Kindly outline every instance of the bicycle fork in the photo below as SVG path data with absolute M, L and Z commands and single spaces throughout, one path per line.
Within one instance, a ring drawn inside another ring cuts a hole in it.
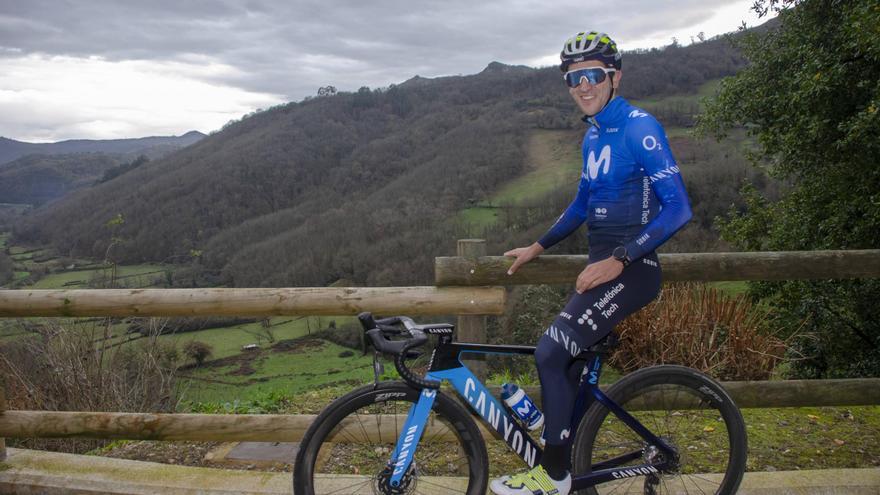
M 393 469 L 391 478 L 389 482 L 392 487 L 399 487 L 403 478 L 408 471 L 413 459 L 413 455 L 427 424 L 427 420 L 437 394 L 437 390 L 423 389 L 416 404 L 411 407 L 396 445 L 389 462 L 389 467 Z

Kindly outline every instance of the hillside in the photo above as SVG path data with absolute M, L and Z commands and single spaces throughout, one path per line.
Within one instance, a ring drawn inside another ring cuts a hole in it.
M 26 155 L 0 167 L 0 203 L 39 205 L 56 199 L 73 190 L 92 185 L 97 180 L 108 170 L 118 167 L 123 160 L 122 156 L 102 153 L 78 153 L 76 154 L 46 155 Z
M 454 241 L 472 228 L 458 218 L 459 210 L 489 199 L 510 180 L 537 170 L 529 160 L 533 132 L 543 129 L 567 132 L 576 150 L 583 127 L 555 68 L 535 69 L 492 63 L 481 74 L 430 79 L 417 77 L 394 87 L 316 98 L 267 110 L 237 122 L 185 149 L 35 211 L 13 230 L 17 241 L 50 243 L 66 255 L 102 256 L 112 236 L 123 243 L 115 249 L 123 262 L 185 260 L 211 274 L 214 282 L 242 286 L 325 285 L 342 278 L 369 285 L 428 283 L 434 256 L 454 252 Z M 698 44 L 626 55 L 624 95 L 633 99 L 696 93 L 703 83 L 735 72 L 744 62 L 723 38 Z M 570 195 L 548 193 L 527 221 L 492 227 L 507 242 L 528 238 L 551 223 Z M 667 113 L 668 122 L 687 126 L 695 106 L 658 106 L 651 111 Z M 120 214 L 124 222 L 110 229 L 106 223 Z
M 158 136 L 130 139 L 102 140 L 69 140 L 53 143 L 29 143 L 6 138 L 0 136 L 0 166 L 24 156 L 33 154 L 52 155 L 79 153 L 104 153 L 128 155 L 138 155 L 143 154 L 152 158 L 159 154 L 167 154 L 168 150 L 184 147 L 194 143 L 205 137 L 203 133 L 196 131 L 191 131 L 179 136 Z

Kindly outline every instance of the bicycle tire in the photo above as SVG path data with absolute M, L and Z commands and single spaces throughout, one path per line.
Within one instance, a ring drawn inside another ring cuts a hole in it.
M 679 465 L 676 470 L 652 476 L 627 477 L 613 482 L 624 485 L 623 494 L 638 483 L 643 485 L 642 493 L 691 493 L 724 495 L 736 493 L 744 473 L 747 455 L 747 434 L 741 413 L 725 390 L 715 381 L 699 371 L 681 366 L 662 365 L 642 369 L 628 375 L 610 387 L 606 394 L 651 431 L 674 445 L 680 456 Z M 643 447 L 643 458 L 630 464 L 642 464 L 650 453 L 645 448 L 647 443 L 601 404 L 596 402 L 587 413 L 578 428 L 572 453 L 574 473 L 589 473 L 592 464 Z M 660 410 L 640 410 L 639 401 L 659 401 Z M 595 495 L 598 491 L 593 486 L 577 493 Z
M 319 415 L 304 436 L 294 464 L 293 487 L 295 495 L 403 493 L 463 493 L 469 495 L 484 495 L 488 479 L 488 460 L 485 443 L 474 420 L 464 408 L 448 396 L 438 392 L 428 422 L 428 426 L 413 457 L 412 468 L 402 484 L 396 490 L 381 481 L 388 476 L 387 464 L 409 409 L 418 399 L 421 392 L 402 382 L 382 382 L 377 387 L 370 385 L 358 389 L 336 400 Z

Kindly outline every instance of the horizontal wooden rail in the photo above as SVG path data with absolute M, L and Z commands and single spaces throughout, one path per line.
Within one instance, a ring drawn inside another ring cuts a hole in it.
M 824 251 L 806 251 L 660 254 L 664 281 L 722 281 L 880 278 L 880 250 L 828 250 Z M 435 285 L 440 286 L 469 286 L 572 283 L 587 264 L 587 256 L 561 255 L 544 255 L 524 265 L 512 277 L 506 273 L 514 258 L 499 256 L 469 257 L 435 257 Z
M 39 437 L 67 438 L 76 437 L 111 439 L 215 441 L 299 441 L 316 416 L 312 415 L 232 415 L 87 412 L 6 411 L 0 414 L 0 437 L 34 438 Z M 804 380 L 761 382 L 728 382 L 723 384 L 741 408 L 874 405 L 880 404 L 880 379 L 843 379 L 839 380 Z M 643 403 L 632 409 L 649 409 L 660 404 L 669 406 L 670 397 L 655 396 L 656 403 Z M 362 425 L 354 423 L 343 427 L 352 429 L 344 437 L 357 438 L 364 436 Z M 532 387 L 525 387 L 530 396 L 540 402 L 540 392 Z M 402 415 L 397 423 L 391 418 L 384 422 L 390 428 L 404 423 Z M 687 408 L 694 405 L 680 396 L 678 407 Z M 438 423 L 428 436 L 446 433 Z M 389 438 L 390 431 L 382 430 L 382 438 Z
M 0 317 L 47 316 L 63 317 L 86 316 L 257 316 L 290 315 L 328 316 L 352 314 L 367 311 L 382 315 L 445 315 L 460 314 L 487 315 L 502 314 L 507 293 L 500 287 L 419 287 L 340 288 L 235 288 L 165 289 L 0 290 Z
M 805 380 L 760 381 L 748 381 L 726 382 L 722 384 L 740 408 L 769 408 L 880 405 L 880 378 L 856 378 L 854 379 Z M 526 393 L 537 402 L 541 402 L 540 387 L 524 386 Z M 638 406 L 636 409 L 649 406 Z M 657 400 L 665 400 L 659 396 Z

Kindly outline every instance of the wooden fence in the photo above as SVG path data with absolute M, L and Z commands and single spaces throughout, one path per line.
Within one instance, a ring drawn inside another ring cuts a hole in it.
M 278 315 L 341 315 L 369 311 L 382 315 L 405 314 L 413 316 L 459 314 L 458 339 L 464 341 L 484 341 L 486 316 L 504 312 L 506 290 L 500 285 L 571 283 L 586 263 L 586 256 L 543 256 L 521 268 L 513 277 L 505 274 L 511 258 L 485 256 L 485 243 L 480 240 L 459 240 L 458 256 L 435 259 L 436 287 L 347 288 L 60 290 L 0 290 L 0 317 L 47 316 L 187 316 L 218 315 L 265 316 Z M 221 441 L 248 440 L 297 441 L 313 418 L 311 415 L 222 415 L 89 412 L 7 411 L 0 386 L 0 448 L 4 437 L 73 437 Z M 665 280 L 752 280 L 880 278 L 880 250 L 848 251 L 670 254 L 661 256 Z M 803 380 L 772 382 L 729 382 L 724 385 L 742 407 L 772 407 L 880 404 L 880 379 L 852 379 L 848 380 Z M 530 389 L 530 395 L 539 398 L 539 391 Z

